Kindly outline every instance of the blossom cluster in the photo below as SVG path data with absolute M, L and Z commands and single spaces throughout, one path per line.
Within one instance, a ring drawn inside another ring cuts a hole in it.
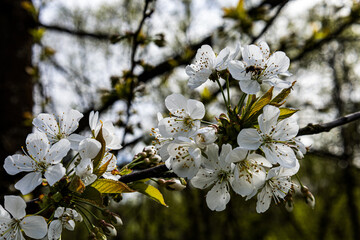
M 0 239 L 24 239 L 23 233 L 29 238 L 40 239 L 46 237 L 51 240 L 61 239 L 63 229 L 74 230 L 76 222 L 83 222 L 89 233 L 89 239 L 106 239 L 106 235 L 116 236 L 115 224 L 122 224 L 120 217 L 107 209 L 106 199 L 111 198 L 115 200 L 121 199 L 121 193 L 139 192 L 150 197 L 161 204 L 167 206 L 160 191 L 152 185 L 147 183 L 149 171 L 141 178 L 141 171 L 148 168 L 167 169 L 176 174 L 177 178 L 170 174 L 164 174 L 150 179 L 170 190 L 179 191 L 185 188 L 187 179 L 194 188 L 209 189 L 206 198 L 207 205 L 211 210 L 223 211 L 230 200 L 231 190 L 248 200 L 257 196 L 256 211 L 260 213 L 265 212 L 273 200 L 276 204 L 284 201 L 291 202 L 291 197 L 297 186 L 291 179 L 298 171 L 300 167 L 299 161 L 306 152 L 306 148 L 297 137 L 299 128 L 293 115 L 298 110 L 282 107 L 294 84 L 280 77 L 292 75 L 288 72 L 290 61 L 284 52 L 271 53 L 268 46 L 264 41 L 256 45 L 250 45 L 242 47 L 238 44 L 233 52 L 228 48 L 223 49 L 217 56 L 209 45 L 204 45 L 197 52 L 195 62 L 186 67 L 186 72 L 190 78 L 188 85 L 193 90 L 209 80 L 218 83 L 227 110 L 213 121 L 207 119 L 205 106 L 201 101 L 185 98 L 182 94 L 175 93 L 166 97 L 165 104 L 170 114 L 164 116 L 158 112 L 158 127 L 152 129 L 153 144 L 134 156 L 132 161 L 119 169 L 113 150 L 122 149 L 120 138 L 116 135 L 114 126 L 111 122 L 99 120 L 99 112 L 91 112 L 89 116 L 89 134 L 81 135 L 75 133 L 83 114 L 76 110 L 70 110 L 59 115 L 42 113 L 33 119 L 34 132 L 29 134 L 26 139 L 26 147 L 22 149 L 23 153 L 9 156 L 5 159 L 3 167 L 9 175 L 15 175 L 22 172 L 27 173 L 13 186 L 24 195 L 30 194 L 40 186 L 47 188 L 40 196 L 32 201 L 39 204 L 40 210 L 36 213 L 26 214 L 27 203 L 19 196 L 9 195 L 4 197 L 4 207 L 0 206 Z M 241 95 L 230 97 L 230 81 L 239 81 Z M 314 198 L 307 188 L 300 183 L 301 191 L 309 204 L 314 204 Z M 270 89 L 262 95 L 260 91 L 262 84 L 270 84 Z M 101 211 L 102 217 L 95 215 L 88 207 Z M 274 87 L 281 90 L 276 96 L 272 97 Z M 227 91 L 222 90 L 224 79 Z M 240 99 L 235 106 L 234 97 Z M 241 52 L 242 60 L 236 59 Z M 134 173 L 130 178 L 125 176 Z
M 257 45 L 247 45 L 241 48 L 239 43 L 232 54 L 229 48 L 224 48 L 217 56 L 209 45 L 203 45 L 197 52 L 195 62 L 185 68 L 190 78 L 188 86 L 193 89 L 198 87 L 208 80 L 217 81 L 222 91 L 219 79 L 227 75 L 226 81 L 237 80 L 243 95 L 238 106 L 232 108 L 229 93 L 227 100 L 223 91 L 224 101 L 227 106 L 227 113 L 218 118 L 218 123 L 210 124 L 203 120 L 205 113 L 205 107 L 202 102 L 192 99 L 187 99 L 180 94 L 172 94 L 165 99 L 165 104 L 170 113 L 167 118 L 158 113 L 158 127 L 152 130 L 155 140 L 153 144 L 168 168 L 173 170 L 179 177 L 187 178 L 195 188 L 203 189 L 210 188 L 205 199 L 210 210 L 223 211 L 230 199 L 230 189 L 248 200 L 257 195 L 256 211 L 260 213 L 265 212 L 269 207 L 272 200 L 277 204 L 294 191 L 296 185 L 291 181 L 291 177 L 299 171 L 299 161 L 307 151 L 304 146 L 297 137 L 299 127 L 292 115 L 296 110 L 281 108 L 282 102 L 291 89 L 292 83 L 281 79 L 280 76 L 291 76 L 288 70 L 290 62 L 284 51 L 271 53 L 268 46 L 265 42 L 261 42 Z M 273 87 L 262 97 L 256 98 L 256 94 L 260 92 L 260 86 L 264 83 L 268 84 Z M 272 88 L 285 89 L 271 101 Z M 242 61 L 235 59 L 240 52 L 242 56 Z M 244 102 L 246 95 L 248 99 L 246 105 Z
M 47 235 L 47 239 L 60 239 L 63 228 L 74 231 L 75 223 L 83 221 L 84 206 L 76 203 L 77 192 L 79 202 L 82 191 L 97 179 L 101 178 L 117 180 L 121 177 L 117 175 L 116 158 L 109 150 L 121 149 L 120 140 L 115 134 L 115 129 L 111 122 L 101 122 L 98 118 L 98 113 L 91 112 L 89 123 L 92 134 L 85 136 L 73 133 L 79 127 L 79 121 L 84 115 L 75 109 L 59 115 L 49 114 L 40 114 L 32 121 L 36 130 L 28 135 L 26 139 L 26 149 L 23 149 L 23 154 L 16 154 L 6 157 L 4 164 L 4 168 L 8 174 L 13 175 L 26 171 L 26 175 L 15 184 L 15 188 L 19 190 L 24 195 L 31 193 L 40 185 L 48 185 L 53 195 L 47 199 L 45 208 L 54 208 L 53 212 L 47 220 L 38 214 L 26 215 L 25 211 L 26 205 L 25 201 L 19 196 L 5 196 L 5 210 L 0 204 L 0 239 L 24 239 L 23 233 L 31 238 L 40 239 Z M 76 190 L 71 199 L 66 199 L 67 191 L 74 185 Z M 95 167 L 97 158 L 99 161 Z

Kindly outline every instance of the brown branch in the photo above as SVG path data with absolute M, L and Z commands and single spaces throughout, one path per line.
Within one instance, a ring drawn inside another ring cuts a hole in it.
M 341 126 L 346 124 L 357 120 L 360 119 L 360 111 L 342 117 L 330 122 L 319 124 L 314 124 L 310 123 L 305 127 L 300 129 L 297 136 L 308 135 L 316 134 L 324 132 L 327 132 L 336 127 Z
M 158 166 L 143 170 L 131 173 L 127 175 L 122 176 L 120 179 L 120 181 L 124 183 L 128 183 L 143 179 L 149 178 L 160 177 L 165 178 L 178 177 L 173 172 L 169 172 L 169 170 L 164 164 Z
M 262 30 L 258 35 L 253 37 L 251 42 L 254 43 L 271 27 L 275 20 L 280 14 L 281 11 L 288 2 L 288 0 L 287 0 L 280 4 L 280 5 L 276 12 L 272 18 L 268 20 L 265 26 Z
M 37 26 L 42 27 L 48 30 L 55 31 L 63 33 L 65 33 L 79 37 L 88 37 L 99 40 L 110 40 L 115 37 L 117 37 L 117 35 L 113 35 L 104 33 L 92 33 L 81 30 L 77 30 L 71 29 L 56 25 L 50 25 L 42 23 L 39 22 Z

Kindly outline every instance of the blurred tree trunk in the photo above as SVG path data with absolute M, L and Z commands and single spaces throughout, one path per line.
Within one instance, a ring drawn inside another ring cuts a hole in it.
M 14 179 L 9 176 L 3 168 L 3 164 L 6 157 L 21 149 L 21 146 L 25 145 L 25 140 L 28 133 L 31 132 L 32 127 L 24 124 L 25 120 L 24 116 L 28 113 L 32 113 L 33 103 L 33 85 L 32 78 L 26 73 L 25 68 L 31 66 L 32 48 L 33 41 L 29 33 L 29 29 L 35 26 L 35 21 L 21 6 L 21 0 L 3 0 L 0 6 L 0 30 L 1 34 L 0 41 L 1 50 L 0 61 L 0 98 L 2 115 L 0 127 L 0 157 L 1 161 L 0 174 L 0 191 L 3 195 L 9 193 L 8 185 L 14 183 Z

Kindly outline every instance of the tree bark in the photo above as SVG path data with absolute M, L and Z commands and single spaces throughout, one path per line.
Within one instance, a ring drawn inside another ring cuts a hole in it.
M 0 30 L 1 34 L 0 41 L 1 50 L 0 59 L 0 99 L 2 116 L 0 122 L 0 183 L 0 191 L 2 195 L 10 193 L 9 185 L 15 183 L 14 178 L 8 175 L 3 168 L 3 164 L 6 157 L 15 153 L 16 151 L 21 150 L 21 146 L 25 145 L 25 140 L 27 135 L 32 129 L 31 125 L 25 125 L 25 116 L 32 113 L 33 103 L 33 82 L 32 77 L 27 74 L 25 70 L 26 66 L 31 66 L 32 49 L 33 41 L 28 29 L 36 25 L 34 19 L 22 8 L 21 4 L 22 0 L 3 0 L 0 6 Z

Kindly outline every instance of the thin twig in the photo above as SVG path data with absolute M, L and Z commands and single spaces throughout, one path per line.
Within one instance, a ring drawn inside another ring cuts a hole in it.
M 305 127 L 300 129 L 297 136 L 307 135 L 318 134 L 318 133 L 327 132 L 336 127 L 341 126 L 346 124 L 357 120 L 360 119 L 360 111 L 339 118 L 333 121 L 325 123 L 319 124 L 314 124 L 310 123 Z

